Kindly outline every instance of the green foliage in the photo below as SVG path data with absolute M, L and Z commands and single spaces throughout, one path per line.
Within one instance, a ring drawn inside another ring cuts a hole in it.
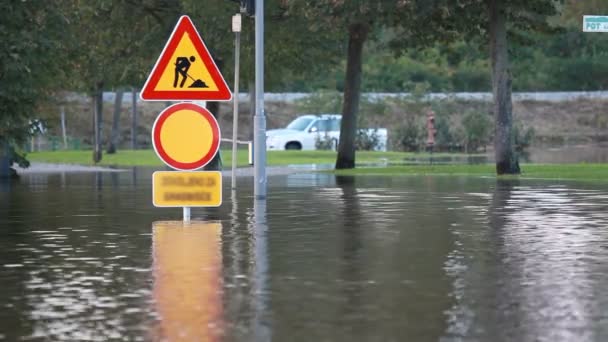
M 69 87 L 90 93 L 115 87 L 139 85 L 143 83 L 178 17 L 182 7 L 179 0 L 151 0 L 143 4 L 126 0 L 111 1 L 103 0 L 91 0 L 86 2 L 74 1 L 64 2 L 62 10 L 71 19 L 65 29 L 69 34 L 63 45 L 63 53 L 69 64 L 69 74 L 66 80 Z
M 599 90 L 606 89 L 608 70 L 608 35 L 581 33 L 580 22 L 582 14 L 601 13 L 608 5 L 601 1 L 578 2 L 570 0 L 563 7 L 564 16 L 546 17 L 556 12 L 554 6 L 547 0 L 536 0 L 532 2 L 516 1 L 511 4 L 511 63 L 513 74 L 513 90 L 518 91 L 548 91 Z M 409 41 L 402 39 L 403 45 L 399 57 L 392 54 L 387 47 L 392 45 L 398 34 L 395 28 L 385 28 L 373 35 L 375 41 L 370 42 L 364 58 L 362 92 L 410 92 L 416 83 L 428 83 L 432 92 L 467 91 L 491 91 L 487 39 L 478 34 L 485 32 L 485 21 L 478 25 L 469 25 L 479 28 L 476 35 L 466 35 L 467 27 L 460 30 L 467 38 L 448 43 L 442 41 L 424 49 L 408 46 Z M 308 76 L 305 81 L 283 81 L 284 89 L 295 91 L 306 91 L 322 88 L 343 90 L 344 64 L 337 64 L 312 77 Z M 462 19 L 469 20 L 477 10 L 484 17 L 487 10 L 472 7 L 476 1 L 464 1 L 463 5 L 468 11 L 455 10 L 452 14 L 461 13 Z M 561 31 L 551 27 L 547 23 L 566 26 Z M 586 77 L 591 74 L 598 77 Z
M 608 89 L 608 39 L 607 35 L 585 33 L 580 31 L 580 27 L 571 27 L 566 30 L 549 35 L 538 35 L 534 37 L 536 45 L 526 47 L 519 47 L 514 50 L 513 57 L 514 90 L 547 90 L 552 91 L 593 90 Z
M 461 131 L 453 122 L 452 117 L 456 110 L 454 101 L 441 101 L 433 102 L 431 106 L 433 111 L 435 114 L 435 128 L 436 132 L 435 139 L 435 149 L 442 151 L 458 151 L 462 149 L 463 145 L 463 135 Z M 424 129 L 426 139 L 426 125 Z
M 512 135 L 513 133 L 513 143 L 517 151 L 523 151 L 528 148 L 531 144 L 533 140 L 535 135 L 535 131 L 533 127 L 526 127 L 520 122 L 516 122 L 513 126 Z
M 408 151 L 412 152 L 419 151 L 421 146 L 423 146 L 424 142 L 424 124 L 413 117 L 410 116 L 399 126 L 395 132 L 393 132 L 393 136 L 396 137 L 394 145 L 394 148 L 401 151 Z
M 318 133 L 315 137 L 315 148 L 318 150 L 335 150 L 337 146 L 337 142 L 336 140 L 332 138 L 326 133 L 322 136 L 322 135 Z
M 359 151 L 372 151 L 380 147 L 380 138 L 377 129 L 368 130 L 364 129 L 357 130 L 355 137 L 355 149 Z
M 357 118 L 357 127 L 362 128 L 370 128 L 368 127 L 376 128 L 380 127 L 379 121 L 383 119 L 389 109 L 389 104 L 385 101 L 381 99 L 375 98 L 365 94 L 360 98 L 359 110 L 359 114 Z M 355 136 L 355 143 L 356 145 L 359 137 Z
M 431 92 L 458 92 L 467 91 L 474 92 L 491 91 L 490 64 L 485 48 L 475 41 L 458 41 L 451 44 L 442 44 L 421 50 L 409 49 L 401 56 L 396 57 L 385 50 L 367 49 L 363 67 L 364 76 L 362 90 L 366 92 L 411 92 L 419 84 L 428 84 Z M 513 87 L 514 91 L 558 91 L 599 90 L 608 89 L 608 35 L 582 33 L 579 26 L 550 34 L 540 33 L 531 33 L 527 35 L 528 45 L 514 44 L 511 48 Z M 343 89 L 343 82 L 334 80 L 343 78 L 343 67 L 341 65 L 308 79 L 305 87 L 300 83 L 285 81 L 284 85 L 288 89 L 296 91 L 308 91 L 310 87 Z
M 464 144 L 466 152 L 474 152 L 481 147 L 485 147 L 489 140 L 492 127 L 492 120 L 488 115 L 478 111 L 468 111 L 464 116 L 462 120 L 462 124 L 464 131 Z
M 487 60 L 477 59 L 479 60 L 465 61 L 458 65 L 453 71 L 450 78 L 451 88 L 460 92 L 481 92 L 488 91 L 491 87 L 491 79 L 489 71 L 489 64 Z
M 57 51 L 63 36 L 62 28 L 66 22 L 55 2 L 25 1 L 5 1 L 0 3 L 0 32 L 3 37 L 0 41 L 0 144 L 8 144 L 11 159 L 25 165 L 24 155 L 14 147 L 24 143 L 30 135 L 34 133 L 37 126 L 32 124 L 33 120 L 37 118 L 37 112 L 38 104 L 46 99 L 57 79 L 62 73 L 62 61 Z
M 459 140 L 455 134 L 455 130 L 451 122 L 450 117 L 448 113 L 443 111 L 437 111 L 435 117 L 435 127 L 436 131 L 435 142 L 435 146 L 440 150 L 448 150 L 450 151 L 459 149 L 461 145 L 460 146 Z

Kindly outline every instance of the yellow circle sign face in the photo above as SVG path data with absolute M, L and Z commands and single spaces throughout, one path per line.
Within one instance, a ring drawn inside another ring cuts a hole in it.
M 205 108 L 189 103 L 181 103 L 172 106 L 163 111 L 156 120 L 153 129 L 153 143 L 158 156 L 169 166 L 179 170 L 191 170 L 199 168 L 207 164 L 217 152 L 219 145 L 219 127 L 216 120 Z
M 161 143 L 167 154 L 177 161 L 183 163 L 193 163 L 200 159 L 200 151 L 210 150 L 212 143 L 212 130 L 211 126 L 207 120 L 197 112 L 190 110 L 182 110 L 175 113 L 166 119 L 161 134 Z

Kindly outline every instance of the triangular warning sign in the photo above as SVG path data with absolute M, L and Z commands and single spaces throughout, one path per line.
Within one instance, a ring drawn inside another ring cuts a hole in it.
M 222 101 L 231 100 L 232 94 L 199 34 L 188 16 L 182 16 L 179 20 L 146 82 L 140 94 L 142 100 L 162 101 L 181 100 L 201 100 Z

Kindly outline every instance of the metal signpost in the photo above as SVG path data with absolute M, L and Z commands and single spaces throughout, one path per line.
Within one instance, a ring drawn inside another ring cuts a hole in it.
M 608 32 L 608 16 L 586 15 L 583 18 L 583 32 Z
M 256 111 L 254 117 L 254 196 L 258 199 L 262 199 L 266 198 L 267 189 L 266 168 L 266 120 L 264 110 L 264 0 L 257 0 L 255 10 L 255 81 L 256 103 Z
M 160 159 L 167 165 L 182 172 L 170 171 L 154 172 L 153 177 L 153 204 L 158 207 L 183 207 L 183 222 L 190 222 L 190 207 L 218 207 L 222 201 L 222 179 L 220 171 L 192 171 L 207 165 L 219 151 L 220 129 L 216 119 L 207 109 L 190 102 L 174 104 L 161 112 L 155 121 L 152 133 L 153 146 Z M 215 101 L 227 101 L 232 98 L 232 94 L 209 52 L 189 17 L 182 15 L 147 80 L 140 94 L 141 99 L 145 101 L 169 101 L 173 100 L 196 101 L 210 100 Z
M 238 130 L 238 107 L 239 81 L 240 59 L 240 43 L 241 21 L 241 14 L 237 14 L 232 17 L 232 29 L 235 34 L 235 61 L 234 84 L 233 111 L 233 125 L 232 148 L 232 156 L 231 189 L 236 189 L 237 144 Z

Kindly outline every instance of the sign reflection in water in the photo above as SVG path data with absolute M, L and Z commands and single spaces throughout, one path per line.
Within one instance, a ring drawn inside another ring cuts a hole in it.
M 187 224 L 174 221 L 153 223 L 154 300 L 159 317 L 159 323 L 152 332 L 152 340 L 183 341 L 215 341 L 221 338 L 223 326 L 222 285 L 221 222 L 191 222 Z

